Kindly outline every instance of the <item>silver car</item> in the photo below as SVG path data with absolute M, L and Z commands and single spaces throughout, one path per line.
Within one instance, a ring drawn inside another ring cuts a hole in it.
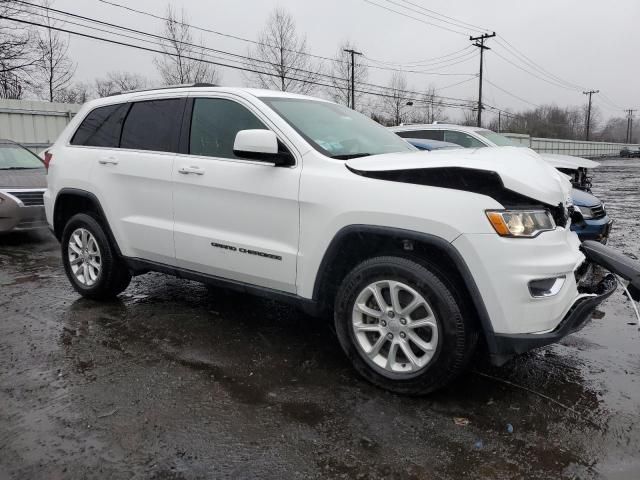
M 0 233 L 47 228 L 44 209 L 43 194 L 46 188 L 46 172 L 44 163 L 39 157 L 24 147 L 12 141 L 0 139 Z

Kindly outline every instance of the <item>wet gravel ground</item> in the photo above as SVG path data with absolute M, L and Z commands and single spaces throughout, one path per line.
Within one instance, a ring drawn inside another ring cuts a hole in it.
M 80 299 L 67 282 L 60 264 L 58 244 L 49 234 L 0 236 L 0 479 L 153 478 L 395 478 L 456 479 L 465 477 L 485 479 L 540 478 L 640 478 L 640 331 L 627 323 L 633 321 L 632 309 L 618 290 L 602 307 L 592 323 L 560 344 L 525 355 L 500 368 L 477 366 L 444 391 L 425 398 L 407 398 L 381 391 L 359 379 L 346 361 L 329 326 L 285 305 L 217 290 L 154 273 L 136 278 L 117 302 L 102 304 Z M 609 213 L 616 220 L 610 243 L 636 259 L 640 254 L 640 160 L 609 159 L 595 173 L 594 192 L 607 202 Z

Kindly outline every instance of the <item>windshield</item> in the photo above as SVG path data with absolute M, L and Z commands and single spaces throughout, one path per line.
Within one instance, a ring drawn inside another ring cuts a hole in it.
M 336 104 L 314 100 L 271 97 L 260 98 L 275 111 L 313 146 L 316 150 L 332 158 L 347 159 L 370 155 L 399 152 L 414 151 L 416 149 L 394 133 L 388 130 L 367 117 L 353 110 Z
M 514 144 L 510 139 L 498 133 L 488 130 L 477 130 L 476 132 L 497 146 L 519 146 Z
M 34 169 L 39 169 L 44 168 L 42 161 L 35 155 L 29 151 L 19 146 L 8 144 L 0 144 L 0 170 Z

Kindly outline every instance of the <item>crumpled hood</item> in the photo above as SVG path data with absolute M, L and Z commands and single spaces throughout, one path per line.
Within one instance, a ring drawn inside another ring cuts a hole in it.
M 540 153 L 540 155 L 544 160 L 548 162 L 555 168 L 574 169 L 581 168 L 585 168 L 589 169 L 598 167 L 600 164 L 597 162 L 580 157 L 560 154 L 544 153 Z
M 44 168 L 41 169 L 17 170 L 4 170 L 0 169 L 0 188 L 47 188 L 46 173 Z
M 559 172 L 532 150 L 515 147 L 488 147 L 476 149 L 463 149 L 382 154 L 346 160 L 346 166 L 353 170 L 363 172 L 373 172 L 443 168 L 464 168 L 494 172 L 499 175 L 504 187 L 512 191 L 552 206 L 566 203 L 571 191 L 571 184 L 565 175 Z

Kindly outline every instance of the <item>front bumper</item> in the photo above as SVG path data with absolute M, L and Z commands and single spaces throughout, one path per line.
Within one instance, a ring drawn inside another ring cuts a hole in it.
M 499 366 L 503 364 L 513 356 L 537 348 L 557 342 L 566 336 L 579 330 L 589 321 L 595 308 L 615 291 L 618 282 L 612 274 L 608 274 L 593 289 L 593 293 L 578 298 L 556 328 L 549 332 L 525 334 L 494 334 L 490 354 L 492 363 Z
M 571 230 L 575 231 L 581 241 L 592 240 L 606 244 L 612 228 L 613 222 L 606 214 L 605 216 L 599 219 L 593 219 L 585 220 L 583 225 L 573 224 L 571 226 Z
M 580 242 L 575 233 L 559 228 L 554 231 L 542 233 L 537 238 L 517 239 L 500 237 L 496 234 L 464 234 L 454 240 L 453 245 L 464 258 L 478 288 L 490 322 L 491 333 L 502 334 L 527 334 L 552 331 L 560 323 L 579 296 L 574 273 L 585 261 L 585 256 L 580 250 Z M 529 290 L 529 282 L 554 277 L 565 277 L 565 283 L 555 295 L 543 298 L 533 298 Z

